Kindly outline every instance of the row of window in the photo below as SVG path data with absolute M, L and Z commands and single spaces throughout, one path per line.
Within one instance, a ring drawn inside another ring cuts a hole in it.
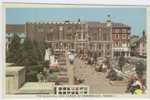
M 100 44 L 96 45 L 98 44 L 93 45 L 95 44 L 89 46 L 92 48 L 103 49 L 104 48 L 104 45 Z M 105 47 L 108 51 L 111 47 L 111 45 L 107 44 Z
M 27 28 L 36 30 L 40 32 L 41 32 L 42 29 L 42 31 L 45 30 L 50 31 L 51 32 L 55 30 L 63 31 L 64 30 L 71 30 L 69 31 L 81 29 L 80 27 L 72 26 L 74 27 L 70 26 L 69 27 L 67 26 L 65 27 L 61 26 L 57 27 L 59 26 L 46 27 L 48 26 L 44 27 L 38 26 L 31 26 L 33 25 L 27 27 Z M 85 30 L 84 28 L 83 30 Z
M 104 47 L 106 50 L 110 50 L 111 46 L 110 44 L 105 45 L 105 46 L 101 44 L 93 44 L 89 46 L 91 47 L 90 48 L 94 50 L 94 49 L 98 50 L 102 50 Z M 68 43 L 63 43 L 62 45 L 59 44 L 55 44 L 55 48 L 63 48 L 61 47 L 65 48 L 63 47 L 67 48 L 65 47 L 74 48 L 75 46 L 75 44 L 74 43 L 70 43 L 66 44 Z M 129 43 L 128 43 L 124 41 L 125 42 L 118 42 L 120 41 L 113 43 L 113 47 L 129 47 Z M 84 44 L 82 44 L 86 46 L 88 45 Z M 81 43 L 80 46 L 82 45 Z
M 51 29 L 49 30 L 54 29 L 59 29 L 59 31 L 61 31 L 65 29 L 69 30 L 76 29 L 81 29 L 81 27 L 75 26 L 49 26 L 51 27 L 47 26 L 43 27 L 39 26 L 36 26 L 30 25 L 29 28 L 34 29 L 34 28 L 41 29 Z M 130 29 L 124 28 L 119 28 L 121 29 L 117 28 L 113 28 L 112 31 L 114 33 L 130 33 L 131 32 Z M 82 27 L 84 31 L 85 29 L 94 30 L 98 30 L 100 32 L 104 30 L 101 28 L 95 27 L 89 28 L 91 27 Z
M 130 30 L 128 29 L 112 29 L 112 32 L 115 33 L 130 33 Z
M 92 36 L 87 35 L 86 33 L 84 34 L 79 34 L 75 35 L 75 33 L 73 34 L 67 33 L 69 34 L 65 33 L 67 34 L 62 34 L 64 35 L 60 37 L 66 37 L 64 38 L 71 40 L 72 38 L 72 41 L 75 37 L 77 40 L 83 39 L 84 40 L 91 40 L 89 41 L 93 40 L 96 41 L 97 40 L 101 40 L 105 41 L 108 40 L 109 42 L 110 38 L 110 35 L 102 34 L 97 35 L 99 34 L 92 34 Z M 56 34 L 51 33 L 53 34 L 50 33 L 48 34 L 47 35 L 48 39 L 52 40 L 50 39 L 59 37 L 58 35 L 61 35 L 56 33 Z M 77 36 L 77 37 L 76 38 L 76 36 Z
M 129 45 L 127 42 L 123 41 L 124 42 L 120 41 L 122 42 L 119 41 L 118 42 L 114 42 L 113 46 L 116 47 L 128 47 Z
M 128 39 L 128 34 L 113 34 L 113 39 Z

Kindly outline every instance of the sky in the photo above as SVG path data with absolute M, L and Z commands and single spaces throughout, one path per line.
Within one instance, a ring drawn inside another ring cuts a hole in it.
M 4 2 L 19 2 L 34 3 L 63 3 L 76 4 L 74 3 L 79 4 L 110 4 L 113 5 L 111 4 L 115 5 L 119 5 L 117 4 L 122 5 L 150 5 L 150 0 L 1 0 Z
M 39 22 L 58 21 L 66 21 L 64 20 L 76 21 L 80 18 L 81 21 L 97 21 L 102 22 L 106 21 L 107 15 L 110 14 L 113 22 L 120 22 L 128 25 L 131 26 L 131 34 L 137 35 L 141 36 L 143 30 L 146 30 L 146 9 L 144 8 L 97 8 L 88 8 L 83 7 L 85 8 L 7 8 L 6 11 L 6 23 L 9 24 L 23 24 L 27 22 Z

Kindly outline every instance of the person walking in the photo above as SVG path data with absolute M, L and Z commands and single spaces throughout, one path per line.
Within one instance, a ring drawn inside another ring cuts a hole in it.
M 73 53 L 74 52 L 70 52 L 68 56 L 70 64 L 73 64 L 74 62 L 75 57 Z
M 44 81 L 44 77 L 42 73 L 43 72 L 39 72 L 37 75 L 38 82 L 43 82 Z
M 97 62 L 97 55 L 96 50 L 93 55 L 93 59 L 95 61 L 93 61 L 95 65 Z

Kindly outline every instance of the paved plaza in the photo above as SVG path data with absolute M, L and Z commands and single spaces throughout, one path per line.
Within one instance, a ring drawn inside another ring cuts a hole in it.
M 94 66 L 88 65 L 87 65 L 82 61 L 80 59 L 76 58 L 74 65 L 75 69 L 74 67 L 75 71 L 75 76 L 80 79 L 85 81 L 82 81 L 84 82 L 80 84 L 84 85 L 88 85 L 90 88 L 90 94 L 103 94 L 101 93 L 110 94 L 115 93 L 117 94 L 122 93 L 120 94 L 125 93 L 126 87 L 126 85 L 124 85 L 114 86 L 110 84 L 108 79 L 105 78 L 105 74 L 101 72 L 96 72 L 94 68 Z M 73 71 L 67 71 L 70 72 L 69 76 L 70 74 L 72 74 L 70 73 Z M 67 68 L 69 69 L 71 70 L 71 68 Z

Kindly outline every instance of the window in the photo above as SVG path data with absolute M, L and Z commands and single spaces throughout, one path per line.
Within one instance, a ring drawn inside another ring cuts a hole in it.
M 122 45 L 122 43 L 120 41 L 119 44 L 120 48 Z
M 99 49 L 101 49 L 101 44 L 99 44 Z
M 119 33 L 119 29 L 115 29 L 115 33 Z
M 122 33 L 127 33 L 127 29 L 122 29 Z
M 121 34 L 118 34 L 118 39 L 119 39 Z
M 110 45 L 108 43 L 106 47 L 108 49 L 110 49 Z
M 62 25 L 61 27 L 60 25 L 59 30 L 62 31 L 63 29 Z
M 116 34 L 116 38 L 118 39 L 119 38 L 119 34 Z
M 112 29 L 112 33 L 116 32 L 115 31 L 115 29 Z
M 116 47 L 118 47 L 119 43 L 117 41 L 116 43 Z
M 128 28 L 128 33 L 132 33 L 131 32 Z
M 51 28 L 50 27 L 49 32 L 53 32 L 54 30 L 55 29 Z
M 111 55 L 110 54 L 110 52 L 107 52 L 107 56 Z
M 123 41 L 122 46 L 123 47 L 127 47 L 127 45 L 126 41 Z
M 126 34 L 122 34 L 122 38 L 125 39 L 126 39 Z
M 102 55 L 102 53 L 100 51 L 99 54 L 100 58 Z
M 81 39 L 81 34 L 79 33 L 78 35 L 78 39 Z
M 73 29 L 71 28 L 73 27 L 69 26 L 68 25 L 67 30 L 71 31 Z
M 103 34 L 103 40 L 107 40 L 107 38 L 106 34 Z
M 83 34 L 83 39 L 86 39 L 86 34 Z
M 99 32 L 101 32 L 101 28 L 99 28 Z
M 43 28 L 39 28 L 38 31 L 39 32 L 44 32 L 44 29 Z

